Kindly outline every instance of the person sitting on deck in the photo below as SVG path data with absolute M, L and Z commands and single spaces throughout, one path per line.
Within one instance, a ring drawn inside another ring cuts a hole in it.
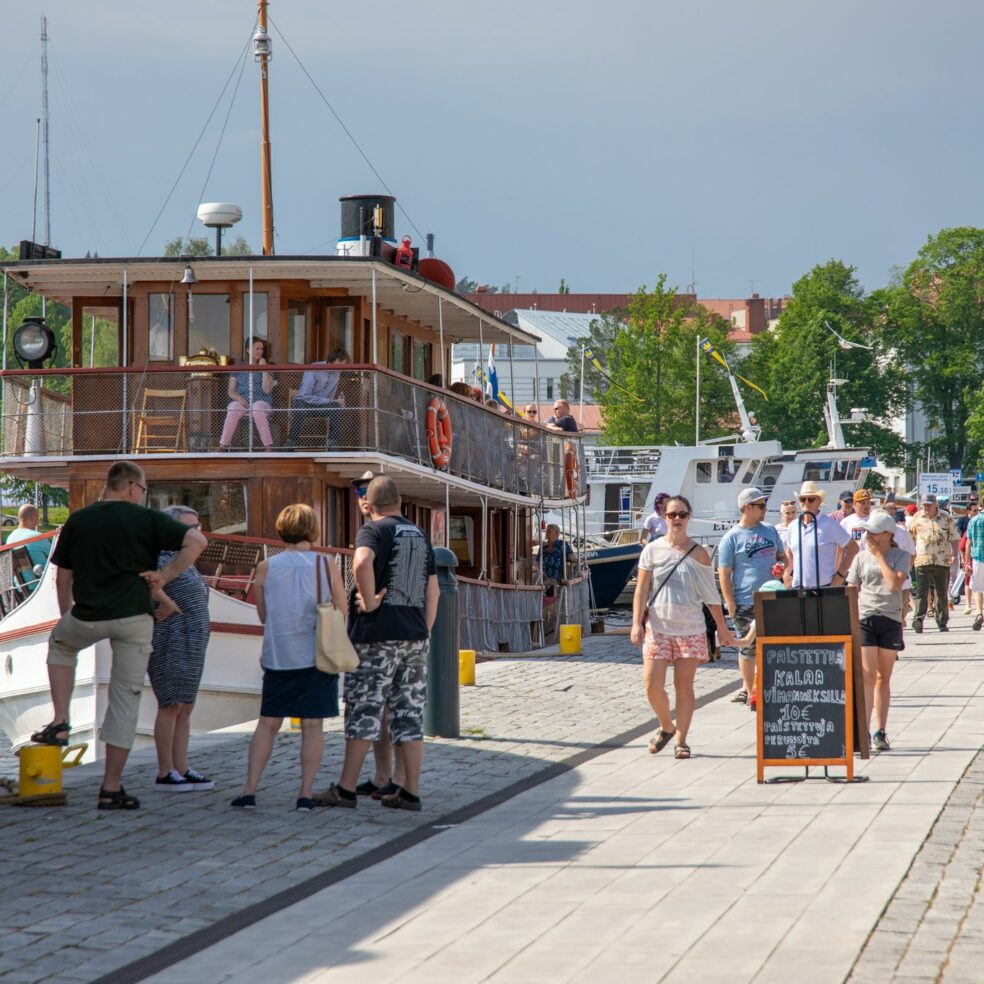
M 572 573 L 572 565 L 576 563 L 577 557 L 570 544 L 560 539 L 560 528 L 555 524 L 549 524 L 546 528 L 546 541 L 541 550 L 541 556 L 544 584 L 548 586 L 556 585 L 565 580 L 564 559 L 567 559 L 567 575 Z
M 38 510 L 33 504 L 25 503 L 18 511 L 19 526 L 11 532 L 6 542 L 12 544 L 25 540 L 30 540 L 38 536 Z M 24 547 L 28 554 L 32 567 L 39 567 L 44 568 L 47 563 L 51 548 L 51 540 L 35 540 Z M 26 583 L 27 591 L 32 591 L 36 588 L 39 578 L 35 577 Z
M 229 373 L 228 393 L 230 400 L 220 439 L 220 451 L 228 451 L 240 419 L 249 414 L 254 421 L 265 451 L 273 450 L 273 441 L 268 420 L 272 409 L 270 399 L 275 383 L 274 377 L 267 371 L 258 373 L 246 370 Z M 258 338 L 253 341 L 251 348 L 251 364 L 264 365 L 269 363 L 268 346 L 265 339 Z
M 295 450 L 305 422 L 312 419 L 325 419 L 327 428 L 327 443 L 329 447 L 337 446 L 339 437 L 340 409 L 345 400 L 338 391 L 342 376 L 341 372 L 322 369 L 310 369 L 304 371 L 298 391 L 291 402 L 290 422 L 287 440 L 287 450 Z M 335 348 L 324 362 L 313 363 L 320 366 L 349 364 L 352 360 L 345 348 Z

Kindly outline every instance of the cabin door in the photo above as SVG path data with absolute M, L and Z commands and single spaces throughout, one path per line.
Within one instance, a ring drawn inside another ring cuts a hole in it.
M 366 355 L 355 352 L 354 308 L 350 300 L 345 298 L 323 300 L 316 349 L 316 360 L 324 360 L 337 349 L 343 349 L 349 356 L 352 361 L 358 361 Z

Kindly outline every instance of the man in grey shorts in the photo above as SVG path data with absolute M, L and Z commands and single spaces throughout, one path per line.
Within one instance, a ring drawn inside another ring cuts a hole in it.
M 345 755 L 340 780 L 314 798 L 319 805 L 355 808 L 359 776 L 369 747 L 382 733 L 384 710 L 388 716 L 388 728 L 403 778 L 401 786 L 381 797 L 382 806 L 413 811 L 421 810 L 419 790 L 423 743 L 423 713 L 426 694 L 426 666 L 430 632 L 436 616 L 439 595 L 433 551 L 425 533 L 401 515 L 401 497 L 395 481 L 382 475 L 371 482 L 366 490 L 372 518 L 357 534 L 353 570 L 356 585 L 355 604 L 349 605 L 349 634 L 360 660 L 359 668 L 345 675 Z
M 772 569 L 777 561 L 786 562 L 779 533 L 770 525 L 763 522 L 769 494 L 754 488 L 747 488 L 738 495 L 738 505 L 741 517 L 737 525 L 727 532 L 722 539 L 718 551 L 718 571 L 720 587 L 727 613 L 733 618 L 735 636 L 746 635 L 754 616 L 753 595 L 772 575 Z M 755 666 L 755 647 L 753 645 L 739 651 L 739 663 L 742 679 L 742 687 L 733 698 L 734 702 L 747 703 L 754 684 Z
M 134 740 L 140 699 L 152 641 L 151 595 L 192 564 L 208 542 L 200 532 L 144 506 L 147 484 L 142 469 L 130 461 L 118 461 L 109 469 L 103 500 L 71 514 L 60 533 L 50 561 L 57 569 L 56 585 L 61 618 L 51 632 L 47 662 L 54 714 L 53 722 L 31 736 L 34 742 L 66 746 L 70 734 L 69 709 L 79 652 L 101 640 L 109 640 L 112 653 L 107 709 L 99 735 L 106 745 L 104 777 L 98 800 L 98 809 L 137 809 L 140 801 L 124 792 L 120 778 Z M 158 554 L 164 550 L 178 551 L 168 566 L 157 572 Z

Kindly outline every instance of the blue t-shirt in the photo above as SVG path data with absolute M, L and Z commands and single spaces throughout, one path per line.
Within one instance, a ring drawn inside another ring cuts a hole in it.
M 970 548 L 971 559 L 978 562 L 984 562 L 984 513 L 980 513 L 973 517 L 968 524 L 966 532 L 967 538 Z
M 735 525 L 722 538 L 718 554 L 718 566 L 732 569 L 732 582 L 736 605 L 752 605 L 753 595 L 763 583 L 771 579 L 773 566 L 776 562 L 777 552 L 781 547 L 779 533 L 770 525 L 761 523 L 751 529 Z

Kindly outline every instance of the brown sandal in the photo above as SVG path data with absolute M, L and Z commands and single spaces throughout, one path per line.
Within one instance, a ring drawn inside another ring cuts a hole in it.
M 691 748 L 685 743 L 680 743 L 676 745 L 675 750 L 674 757 L 679 760 L 691 758 Z
M 668 731 L 661 730 L 650 738 L 648 745 L 648 750 L 650 754 L 656 754 L 662 750 L 676 734 L 676 730 Z

